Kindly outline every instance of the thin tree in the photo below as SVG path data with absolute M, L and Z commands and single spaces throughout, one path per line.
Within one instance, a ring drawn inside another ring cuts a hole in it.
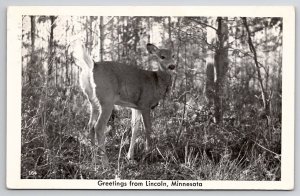
M 242 17 L 242 20 L 245 28 L 246 28 L 248 39 L 248 43 L 250 51 L 253 53 L 253 59 L 254 61 L 257 74 L 257 77 L 259 84 L 260 87 L 263 104 L 264 109 L 267 115 L 269 114 L 269 104 L 267 100 L 267 94 L 264 87 L 263 80 L 261 75 L 259 61 L 258 63 L 257 57 L 257 53 L 252 41 L 251 34 L 248 23 L 247 24 L 247 19 L 246 17 Z
M 104 32 L 104 27 L 105 29 L 103 22 L 103 16 L 100 16 L 100 22 L 99 26 L 100 34 L 100 61 L 102 62 L 104 58 L 104 42 L 105 38 L 104 35 L 105 37 Z
M 28 71 L 28 80 L 29 84 L 31 84 L 32 76 L 32 71 L 35 69 L 32 69 L 32 66 L 34 66 L 36 62 L 34 61 L 36 61 L 35 56 L 35 38 L 36 34 L 35 36 L 36 26 L 36 16 L 30 16 L 30 23 L 31 27 L 30 32 L 31 43 L 30 64 Z
M 56 26 L 55 24 L 55 20 L 58 18 L 55 16 L 50 16 L 50 29 L 49 42 L 48 49 L 49 53 L 48 64 L 47 81 L 47 82 L 51 81 L 51 75 L 53 71 L 54 54 L 54 49 L 55 51 L 54 44 L 54 30 Z

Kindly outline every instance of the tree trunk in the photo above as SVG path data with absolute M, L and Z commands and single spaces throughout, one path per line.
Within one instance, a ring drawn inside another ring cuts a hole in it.
M 180 17 L 178 17 L 177 22 L 178 29 L 177 34 L 178 38 L 179 36 L 178 43 L 176 58 L 176 66 L 178 70 L 179 68 L 179 61 L 180 57 L 179 54 L 180 56 L 181 40 L 180 36 L 181 26 L 181 21 Z M 177 74 L 175 74 L 172 84 L 171 91 L 172 95 L 171 93 L 172 96 L 175 95 L 176 92 L 175 92 L 177 80 Z
M 169 41 L 170 47 L 173 51 L 174 49 L 174 44 L 172 40 L 172 32 L 171 28 L 172 24 L 171 21 L 171 17 L 168 17 L 168 33 L 169 39 L 168 37 Z
M 212 63 L 208 63 L 206 69 L 206 76 L 205 93 L 208 104 L 209 109 L 213 104 L 214 100 L 214 69 L 214 64 Z
M 100 23 L 99 27 L 100 33 L 100 61 L 102 62 L 104 58 L 104 38 L 105 40 L 104 35 L 104 27 L 103 20 L 103 16 L 100 16 Z
M 138 49 L 138 44 L 140 40 L 139 32 L 140 26 L 139 28 L 140 24 L 140 17 L 135 17 L 135 21 L 133 25 L 134 29 L 133 30 L 134 41 L 133 46 L 134 53 L 137 57 L 132 59 L 132 61 L 134 65 L 138 65 L 138 61 L 140 61 L 140 62 L 143 60 L 140 60 L 140 56 L 141 56 L 137 49 Z
M 228 69 L 228 33 L 227 18 L 223 17 L 225 18 L 218 17 L 217 20 L 217 26 L 218 24 L 217 33 L 217 47 L 214 59 L 215 63 L 214 64 L 216 73 L 215 84 L 214 106 L 215 112 L 215 120 L 217 124 L 222 123 L 223 115 L 223 92 L 225 77 L 225 75 Z
M 65 64 L 66 72 L 65 70 L 66 83 L 65 85 L 69 86 L 71 82 L 70 81 L 69 63 L 68 50 L 68 48 L 66 47 L 65 54 Z M 66 24 L 66 31 L 65 29 L 66 38 L 65 42 L 66 45 L 67 47 L 68 42 L 68 32 L 69 26 L 69 22 L 67 19 Z
M 120 27 L 120 16 L 118 16 L 118 18 L 117 22 L 118 20 L 117 25 L 117 30 L 118 42 L 117 51 L 118 55 L 117 53 L 118 57 L 118 63 L 120 60 L 120 36 L 121 32 Z
M 30 33 L 31 37 L 31 53 L 32 57 L 34 55 L 35 47 L 35 33 L 36 25 L 35 20 L 36 16 L 30 16 L 31 22 L 31 29 Z
M 151 41 L 151 40 L 150 37 L 151 39 L 150 33 L 151 35 L 151 24 L 150 17 L 147 17 L 147 30 L 148 28 L 147 39 L 148 43 L 152 42 Z M 151 66 L 151 62 L 149 57 L 147 62 L 148 66 L 148 70 L 150 70 Z
M 88 52 L 89 50 L 89 31 L 88 27 L 89 25 L 88 26 L 89 22 L 88 18 L 90 18 L 86 16 L 85 18 L 86 22 L 85 20 L 86 24 L 85 22 L 86 34 L 86 39 L 85 46 L 87 50 Z
M 31 28 L 30 32 L 31 44 L 31 50 L 30 63 L 29 67 L 27 64 L 27 70 L 28 68 L 27 74 L 28 72 L 28 81 L 30 85 L 32 81 L 32 70 L 34 70 L 33 65 L 34 67 L 36 62 L 35 55 L 35 38 L 36 24 L 35 22 L 36 16 L 30 16 Z
M 54 54 L 54 35 L 55 23 L 56 17 L 54 16 L 50 16 L 50 30 L 49 47 L 49 51 L 48 66 L 47 81 L 50 81 L 51 79 L 51 75 L 53 70 Z
M 128 17 L 124 16 L 123 17 L 122 34 L 123 49 L 122 53 L 122 57 L 124 62 L 128 63 L 129 59 L 128 54 L 128 22 L 127 24 L 128 20 Z
M 137 47 L 140 40 L 139 33 L 140 17 L 136 17 L 135 19 L 134 30 L 133 28 L 134 34 L 134 51 L 136 55 L 137 53 Z

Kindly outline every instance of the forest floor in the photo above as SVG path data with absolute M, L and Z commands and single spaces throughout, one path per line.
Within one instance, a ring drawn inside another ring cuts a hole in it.
M 26 179 L 134 179 L 171 180 L 229 180 L 268 181 L 281 180 L 281 121 L 273 117 L 271 126 L 267 124 L 267 119 L 250 117 L 242 123 L 232 122 L 224 122 L 222 126 L 215 124 L 208 118 L 203 120 L 193 112 L 187 113 L 184 118 L 171 103 L 166 102 L 163 106 L 157 107 L 152 114 L 153 118 L 152 147 L 149 153 L 144 152 L 144 140 L 142 131 L 135 148 L 135 161 L 126 160 L 131 135 L 130 124 L 130 110 L 126 109 L 118 111 L 113 124 L 109 121 L 106 143 L 107 153 L 111 166 L 107 169 L 102 168 L 100 161 L 90 143 L 86 138 L 87 126 L 89 118 L 89 108 L 86 100 L 81 96 L 67 96 L 50 102 L 43 99 L 39 102 L 33 102 L 30 96 L 22 96 L 22 139 L 21 178 Z M 56 97 L 57 93 L 51 96 Z

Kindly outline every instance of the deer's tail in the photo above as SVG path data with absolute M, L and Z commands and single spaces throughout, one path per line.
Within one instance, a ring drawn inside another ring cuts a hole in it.
M 71 44 L 71 45 L 73 52 L 73 58 L 74 56 L 75 64 L 77 65 L 83 69 L 93 69 L 94 67 L 94 62 L 92 58 L 88 53 L 87 50 L 84 45 L 79 41 L 77 41 Z

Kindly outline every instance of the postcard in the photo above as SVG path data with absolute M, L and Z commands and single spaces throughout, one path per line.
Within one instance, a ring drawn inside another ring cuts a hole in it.
M 289 6 L 121 6 L 10 6 L 7 10 L 7 189 L 90 189 L 199 190 L 237 189 L 242 190 L 290 190 L 294 188 L 294 128 L 295 62 L 295 9 Z

